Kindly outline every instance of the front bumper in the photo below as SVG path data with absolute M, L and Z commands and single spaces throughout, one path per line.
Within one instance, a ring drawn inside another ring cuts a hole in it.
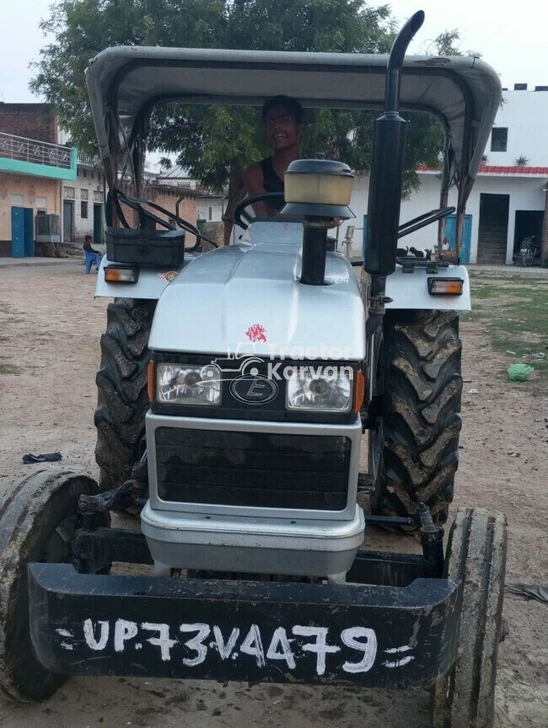
M 408 586 L 324 585 L 242 581 L 208 581 L 197 579 L 167 579 L 155 577 L 79 575 L 70 565 L 29 564 L 29 593 L 31 637 L 38 659 L 52 672 L 68 675 L 165 677 L 169 678 L 337 684 L 406 689 L 430 686 L 453 665 L 457 650 L 456 641 L 462 586 L 449 579 L 416 578 Z
M 349 570 L 363 541 L 365 525 L 363 510 L 356 504 L 353 520 L 346 521 L 247 517 L 208 515 L 153 510 L 149 501 L 141 514 L 141 529 L 147 540 L 150 551 L 155 561 L 173 568 L 255 573 L 297 575 L 322 577 L 339 575 Z

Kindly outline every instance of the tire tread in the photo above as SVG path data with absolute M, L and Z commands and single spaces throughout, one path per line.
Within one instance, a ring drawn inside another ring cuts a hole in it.
M 502 613 L 507 547 L 507 518 L 501 513 L 493 513 L 481 508 L 459 510 L 451 530 L 447 552 L 445 577 L 463 581 L 463 594 L 458 637 L 458 656 L 453 669 L 437 683 L 432 692 L 433 728 L 492 728 L 494 724 L 494 698 L 498 649 L 502 627 Z
M 147 370 L 150 359 L 148 340 L 156 301 L 125 299 L 120 299 L 108 305 L 106 331 L 101 338 L 101 365 L 96 377 L 98 400 L 94 420 L 97 431 L 97 441 L 95 451 L 96 461 L 100 469 L 100 490 L 105 491 L 119 486 L 130 477 L 132 468 L 140 455 L 139 448 L 144 429 L 144 419 L 149 406 L 147 390 Z
M 373 504 L 374 511 L 383 515 L 404 516 L 417 516 L 419 503 L 424 502 L 429 506 L 434 522 L 444 524 L 448 517 L 448 510 L 453 498 L 454 480 L 458 465 L 459 438 L 462 425 L 460 413 L 462 392 L 461 359 L 462 346 L 458 332 L 458 315 L 453 312 L 435 311 L 394 311 L 387 314 L 384 333 L 385 359 L 383 417 L 384 436 L 383 459 L 384 467 L 377 480 Z

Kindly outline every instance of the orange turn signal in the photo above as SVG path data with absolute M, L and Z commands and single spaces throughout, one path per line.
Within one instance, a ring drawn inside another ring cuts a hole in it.
M 105 277 L 105 281 L 119 283 L 137 283 L 139 276 L 139 269 L 131 266 L 108 266 L 104 268 Z
M 156 381 L 156 365 L 154 361 L 150 361 L 148 366 L 147 379 L 147 390 L 148 394 L 149 402 L 153 402 L 155 397 Z
M 359 413 L 363 405 L 365 394 L 365 377 L 362 371 L 358 371 L 356 377 L 355 397 L 354 406 L 354 411 L 357 415 Z
M 428 288 L 430 295 L 462 295 L 464 287 L 464 280 L 459 278 L 436 278 L 430 277 L 428 280 Z

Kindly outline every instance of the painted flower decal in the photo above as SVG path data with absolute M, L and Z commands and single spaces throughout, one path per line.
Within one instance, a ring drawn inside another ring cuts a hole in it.
M 265 328 L 259 324 L 255 324 L 250 326 L 246 333 L 249 339 L 253 342 L 260 342 L 258 341 L 267 342 L 266 332 Z

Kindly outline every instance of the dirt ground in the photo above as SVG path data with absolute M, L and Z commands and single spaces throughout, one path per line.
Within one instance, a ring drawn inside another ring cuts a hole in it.
M 0 494 L 15 481 L 41 465 L 22 465 L 22 454 L 61 451 L 64 465 L 95 476 L 93 412 L 96 400 L 95 377 L 99 359 L 99 338 L 105 324 L 107 299 L 94 300 L 95 275 L 86 276 L 79 263 L 60 263 L 56 266 L 26 267 L 0 267 L 0 387 L 3 416 L 0 422 Z M 77 678 L 69 681 L 50 701 L 40 705 L 16 705 L 0 699 L 0 725 L 9 728 L 85 728 L 143 726 L 148 728 L 287 726 L 303 728 L 404 726 L 424 728 L 429 725 L 427 693 L 395 693 L 331 688 L 317 689 L 289 686 L 222 685 L 159 680 Z M 510 384 L 501 374 L 509 364 L 509 355 L 491 346 L 484 322 L 471 316 L 460 326 L 464 343 L 464 389 L 462 446 L 455 505 L 474 505 L 503 510 L 508 517 L 510 538 L 507 581 L 548 585 L 548 388 L 545 383 Z M 511 632 L 500 650 L 497 696 L 497 728 L 512 726 L 547 728 L 548 722 L 548 606 L 506 595 L 504 613 Z M 527 285 L 529 271 L 486 271 L 504 295 L 505 285 Z M 378 537 L 372 529 L 368 544 Z

